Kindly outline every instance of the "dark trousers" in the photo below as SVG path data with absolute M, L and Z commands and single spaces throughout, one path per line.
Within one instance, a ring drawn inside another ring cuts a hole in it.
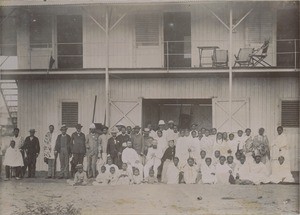
M 61 150 L 61 152 L 59 154 L 60 164 L 61 168 L 60 171 L 61 177 L 68 178 L 69 176 L 69 155 L 67 151 L 68 150 Z
M 27 159 L 25 159 L 25 153 L 22 149 L 21 152 L 23 160 L 24 166 L 21 167 L 21 177 L 24 177 L 26 172 L 27 166 Z
M 1 179 L 2 171 L 2 155 L 0 155 L 0 177 Z
M 36 165 L 36 155 L 34 154 L 28 154 L 27 158 L 28 172 L 28 177 L 35 177 Z
M 114 155 L 116 156 L 111 156 L 113 164 L 117 165 L 119 169 L 120 168 L 121 170 L 122 166 L 122 162 L 118 155 Z
M 7 178 L 11 178 L 11 167 L 12 169 L 13 170 L 15 170 L 16 177 L 20 177 L 21 175 L 21 169 L 20 165 L 19 167 L 12 167 L 6 165 L 5 167 L 6 177 Z
M 71 171 L 72 177 L 74 177 L 76 170 L 76 165 L 79 164 L 83 164 L 84 154 L 74 153 L 73 156 L 71 163 Z

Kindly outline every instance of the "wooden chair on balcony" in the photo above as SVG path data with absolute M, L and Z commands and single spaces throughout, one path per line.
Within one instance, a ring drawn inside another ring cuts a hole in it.
M 222 50 L 218 49 L 216 50 L 215 50 L 212 56 L 213 67 L 228 67 L 228 50 Z
M 234 65 L 234 67 L 237 63 L 240 66 L 245 66 L 250 67 L 248 66 L 253 66 L 253 64 L 251 60 L 252 60 L 252 56 L 254 49 L 252 48 L 240 48 L 239 53 L 238 51 L 238 55 L 234 55 L 236 59 Z
M 271 66 L 270 64 L 265 61 L 266 56 L 267 58 L 267 53 L 269 45 L 270 40 L 265 40 L 262 46 L 254 51 L 251 56 L 251 60 L 254 67 L 255 66 L 260 65 L 264 67 Z

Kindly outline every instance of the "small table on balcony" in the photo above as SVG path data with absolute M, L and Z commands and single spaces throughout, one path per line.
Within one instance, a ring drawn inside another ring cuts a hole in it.
M 199 46 L 197 47 L 199 51 L 199 67 L 202 67 L 202 63 L 201 63 L 202 61 L 202 56 L 203 58 L 202 53 L 204 50 L 212 50 L 213 52 L 214 53 L 216 49 L 220 48 L 217 46 Z

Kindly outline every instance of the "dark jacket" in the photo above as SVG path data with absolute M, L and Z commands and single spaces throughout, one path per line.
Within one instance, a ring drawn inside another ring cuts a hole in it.
M 126 148 L 127 142 L 128 141 L 130 140 L 130 136 L 127 134 L 123 135 L 121 134 L 116 137 L 116 138 L 119 142 L 121 144 L 122 148 L 121 152 Z M 123 143 L 126 143 L 124 148 Z
M 78 132 L 74 132 L 71 136 L 71 140 L 72 152 L 74 154 L 85 154 L 86 152 L 85 138 L 85 134 L 81 132 L 78 135 Z
M 36 153 L 40 153 L 40 147 L 39 140 L 38 138 L 34 136 L 32 140 L 30 140 L 30 136 L 29 136 L 25 138 L 24 144 L 22 148 L 22 149 L 26 151 L 27 155 L 35 155 Z
M 56 140 L 55 151 L 57 151 L 59 154 L 61 151 L 61 140 L 62 134 L 58 135 L 58 136 Z M 67 147 L 67 150 L 68 154 L 71 154 L 71 146 L 72 148 L 71 143 L 71 139 L 70 135 L 66 134 L 67 138 L 67 145 L 66 143 Z
M 172 149 L 172 147 L 168 147 L 165 151 L 163 156 L 161 160 L 163 162 L 168 159 L 171 160 L 173 160 L 175 156 L 176 151 L 176 147 L 175 145 Z
M 118 156 L 118 152 L 121 152 L 122 154 L 122 145 L 118 139 L 117 138 L 115 139 L 112 137 L 108 139 L 107 151 L 107 155 L 108 153 L 112 158 L 113 156 L 113 158 Z

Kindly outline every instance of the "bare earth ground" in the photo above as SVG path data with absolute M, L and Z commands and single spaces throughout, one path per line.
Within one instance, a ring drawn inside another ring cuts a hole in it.
M 36 178 L 37 179 L 25 179 L 17 181 L 14 179 L 8 182 L 0 181 L 0 215 L 13 214 L 19 214 L 28 211 L 28 205 L 35 207 L 38 205 L 49 205 L 53 206 L 62 205 L 73 204 L 75 209 L 80 209 L 81 214 L 178 214 L 273 214 L 299 214 L 298 194 L 299 190 L 297 185 L 261 185 L 257 186 L 245 185 L 230 185 L 226 186 L 214 185 L 167 185 L 163 184 L 151 185 L 111 186 L 88 186 L 74 187 L 67 185 L 65 180 Z

